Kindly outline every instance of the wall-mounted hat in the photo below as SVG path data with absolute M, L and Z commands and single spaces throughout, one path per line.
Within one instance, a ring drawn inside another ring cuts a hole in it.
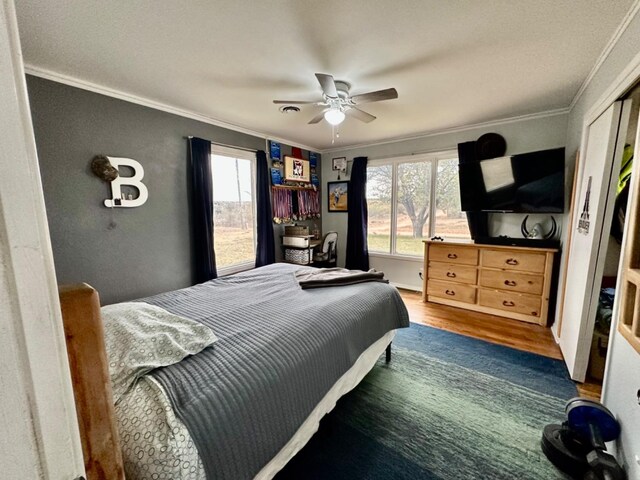
M 478 160 L 481 160 L 505 156 L 506 148 L 506 141 L 502 136 L 496 133 L 487 133 L 478 138 L 476 142 L 476 155 Z
M 94 174 L 99 178 L 107 182 L 111 182 L 117 178 L 119 174 L 117 168 L 113 167 L 110 162 L 108 157 L 103 155 L 96 155 L 92 160 L 91 165 L 91 169 Z

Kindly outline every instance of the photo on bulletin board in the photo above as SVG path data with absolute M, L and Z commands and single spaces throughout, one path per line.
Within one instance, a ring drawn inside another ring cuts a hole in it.
M 348 202 L 348 187 L 349 183 L 346 181 L 341 181 L 337 182 L 328 182 L 328 212 L 347 212 Z
M 290 181 L 308 183 L 310 182 L 311 176 L 309 161 L 302 159 L 289 156 L 284 156 L 285 174 L 284 176 L 286 181 Z

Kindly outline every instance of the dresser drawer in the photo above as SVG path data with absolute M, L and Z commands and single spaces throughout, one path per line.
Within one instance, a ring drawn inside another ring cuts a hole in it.
M 454 282 L 458 283 L 471 284 L 475 285 L 477 280 L 477 268 L 473 266 L 449 264 L 438 262 L 429 262 L 428 271 L 428 279 L 443 280 L 450 282 Z
M 500 268 L 500 269 L 524 271 L 534 273 L 543 273 L 545 269 L 546 255 L 543 253 L 527 253 L 515 251 L 503 250 L 483 250 L 481 253 L 481 265 L 485 267 Z
M 429 296 L 432 296 L 471 304 L 475 303 L 476 297 L 476 288 L 472 286 L 438 281 L 429 281 L 428 283 L 427 292 Z
M 542 294 L 544 279 L 543 275 L 537 275 L 521 273 L 515 271 L 495 270 L 482 268 L 480 272 L 480 276 L 479 285 L 486 287 L 511 291 L 540 295 Z
M 505 311 L 518 313 L 535 317 L 540 317 L 541 303 L 541 297 L 524 294 L 520 294 L 513 292 L 505 292 L 480 288 L 478 292 L 480 305 Z
M 452 245 L 445 245 L 431 244 L 429 250 L 429 260 L 453 264 L 478 265 L 478 249 L 471 247 L 464 247 Z

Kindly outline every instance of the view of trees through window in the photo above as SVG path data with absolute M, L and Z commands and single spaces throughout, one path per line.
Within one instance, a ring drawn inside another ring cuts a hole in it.
M 471 238 L 465 213 L 461 211 L 459 178 L 458 173 L 458 158 L 438 160 L 437 166 L 436 183 L 436 214 L 434 233 L 435 235 L 450 239 L 466 239 Z
M 420 161 L 391 163 L 382 165 L 373 165 L 367 168 L 367 200 L 369 216 L 368 231 L 368 243 L 370 251 L 406 255 L 422 255 L 423 249 L 422 241 L 432 235 L 437 235 L 447 238 L 469 238 L 469 234 L 466 217 L 460 209 L 460 197 L 458 177 L 458 158 L 447 158 Z M 395 225 L 392 225 L 393 219 L 393 197 L 396 203 L 395 214 Z M 392 251 L 392 231 L 395 237 L 395 250 Z M 432 198 L 435 198 L 435 206 L 431 205 Z M 431 195 L 434 188 L 436 195 Z
M 367 190 L 366 194 L 367 198 L 368 216 L 368 247 L 370 251 L 389 251 L 391 243 L 391 217 L 392 207 L 391 200 L 392 178 L 392 165 L 382 165 L 367 168 Z
M 214 154 L 211 157 L 212 165 L 214 212 L 214 245 L 217 267 L 221 269 L 255 261 L 255 225 L 253 201 L 253 183 L 252 164 L 250 160 Z
M 397 192 L 396 197 L 397 209 L 396 232 L 396 252 L 400 254 L 416 255 L 422 253 L 422 239 L 429 234 L 423 231 L 430 215 L 431 177 L 431 162 L 416 162 L 414 163 L 402 163 L 397 166 Z

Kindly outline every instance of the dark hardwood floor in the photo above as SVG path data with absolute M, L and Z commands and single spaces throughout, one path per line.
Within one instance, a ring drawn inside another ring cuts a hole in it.
M 422 295 L 418 292 L 400 289 L 400 293 L 407 307 L 412 322 L 418 323 L 518 349 L 557 359 L 562 359 L 562 354 L 549 328 L 524 322 L 516 321 L 501 317 L 447 306 L 422 302 Z M 601 393 L 601 384 L 588 380 L 584 383 L 577 383 L 579 395 L 599 401 Z

